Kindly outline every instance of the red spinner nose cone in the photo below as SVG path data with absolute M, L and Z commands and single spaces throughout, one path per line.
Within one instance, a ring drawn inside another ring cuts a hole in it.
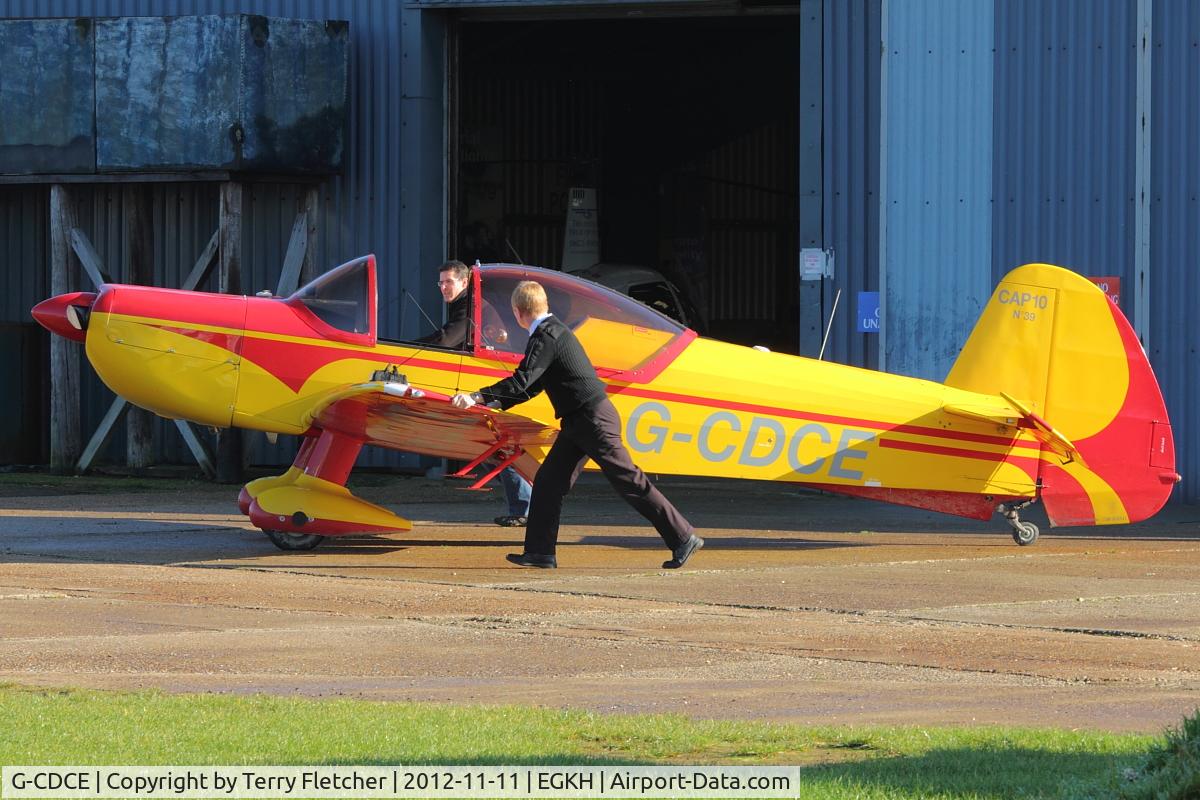
M 31 314 L 38 323 L 53 333 L 80 342 L 85 342 L 88 313 L 97 296 L 94 292 L 76 292 L 56 296 L 43 301 L 32 309 Z

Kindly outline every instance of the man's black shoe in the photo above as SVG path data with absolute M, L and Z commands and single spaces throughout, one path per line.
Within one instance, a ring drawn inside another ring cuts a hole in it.
M 696 550 L 700 549 L 704 545 L 704 540 L 700 537 L 694 534 L 690 538 L 678 547 L 673 550 L 673 558 L 663 563 L 661 568 L 668 569 L 677 569 L 682 567 Z
M 557 567 L 556 558 L 554 555 L 548 555 L 523 553 L 521 554 L 507 554 L 506 559 L 510 562 L 519 566 L 526 567 L 531 567 L 552 569 Z

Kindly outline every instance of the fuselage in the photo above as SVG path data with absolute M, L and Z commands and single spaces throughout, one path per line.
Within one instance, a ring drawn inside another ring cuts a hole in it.
M 935 383 L 687 336 L 683 346 L 645 373 L 645 381 L 622 381 L 598 359 L 601 374 L 609 373 L 609 394 L 624 420 L 624 438 L 635 459 L 646 471 L 811 483 L 833 487 L 963 493 L 980 496 L 1023 497 L 1034 495 L 1041 446 L 1034 437 L 1017 429 L 956 417 L 941 410 L 946 403 L 996 400 Z M 106 286 L 92 309 L 86 340 L 88 358 L 112 391 L 158 414 L 202 423 L 292 434 L 309 433 L 323 398 L 345 387 L 369 381 L 375 371 L 395 366 L 414 385 L 448 394 L 478 389 L 511 374 L 515 360 L 497 353 L 449 351 L 396 342 L 359 343 L 333 340 L 314 321 L 280 298 L 241 297 L 121 285 Z M 549 403 L 542 395 L 514 409 L 537 420 L 553 420 Z M 587 330 L 578 333 L 587 347 Z

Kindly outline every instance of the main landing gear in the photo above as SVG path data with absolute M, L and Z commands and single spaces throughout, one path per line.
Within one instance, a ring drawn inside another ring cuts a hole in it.
M 354 496 L 344 485 L 362 445 L 362 441 L 330 430 L 323 430 L 319 434 L 306 437 L 291 468 L 282 475 L 260 478 L 247 484 L 239 494 L 239 507 L 279 550 L 302 551 L 313 549 L 328 537 L 361 533 L 393 533 L 411 530 L 411 523 L 388 510 Z
M 1012 536 L 1014 541 L 1021 546 L 1033 545 L 1038 539 L 1040 532 L 1038 525 L 1028 521 L 1024 521 L 1019 518 L 1019 511 L 1032 504 L 1036 500 L 1030 499 L 1023 502 L 1015 503 L 1001 503 L 996 510 L 1003 514 L 1007 522 L 1013 529 Z

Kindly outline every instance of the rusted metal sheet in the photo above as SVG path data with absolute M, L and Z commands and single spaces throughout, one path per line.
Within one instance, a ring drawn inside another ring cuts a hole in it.
M 199 16 L 191 17 L 123 17 L 96 21 L 97 166 L 101 170 L 156 170 L 180 168 L 231 168 L 236 166 L 235 133 L 237 129 L 240 90 L 239 17 Z
M 348 26 L 346 22 L 276 19 L 257 15 L 172 17 L 121 17 L 96 21 L 97 168 L 105 170 L 221 169 L 285 173 L 333 173 L 341 170 L 347 107 Z
M 1 20 L 0 33 L 0 175 L 51 175 L 131 171 L 226 170 L 281 174 L 336 174 L 343 168 L 349 95 L 348 22 L 332 20 L 301 20 L 244 14 L 228 15 Z
M 240 168 L 274 172 L 338 172 L 342 168 L 348 97 L 348 53 L 349 25 L 343 21 L 319 22 L 243 15 L 240 28 L 243 90 L 241 122 L 245 137 L 239 159 Z
M 0 21 L 0 174 L 67 173 L 86 173 L 95 170 L 93 115 L 95 104 L 93 84 L 94 58 L 91 19 L 20 19 Z

